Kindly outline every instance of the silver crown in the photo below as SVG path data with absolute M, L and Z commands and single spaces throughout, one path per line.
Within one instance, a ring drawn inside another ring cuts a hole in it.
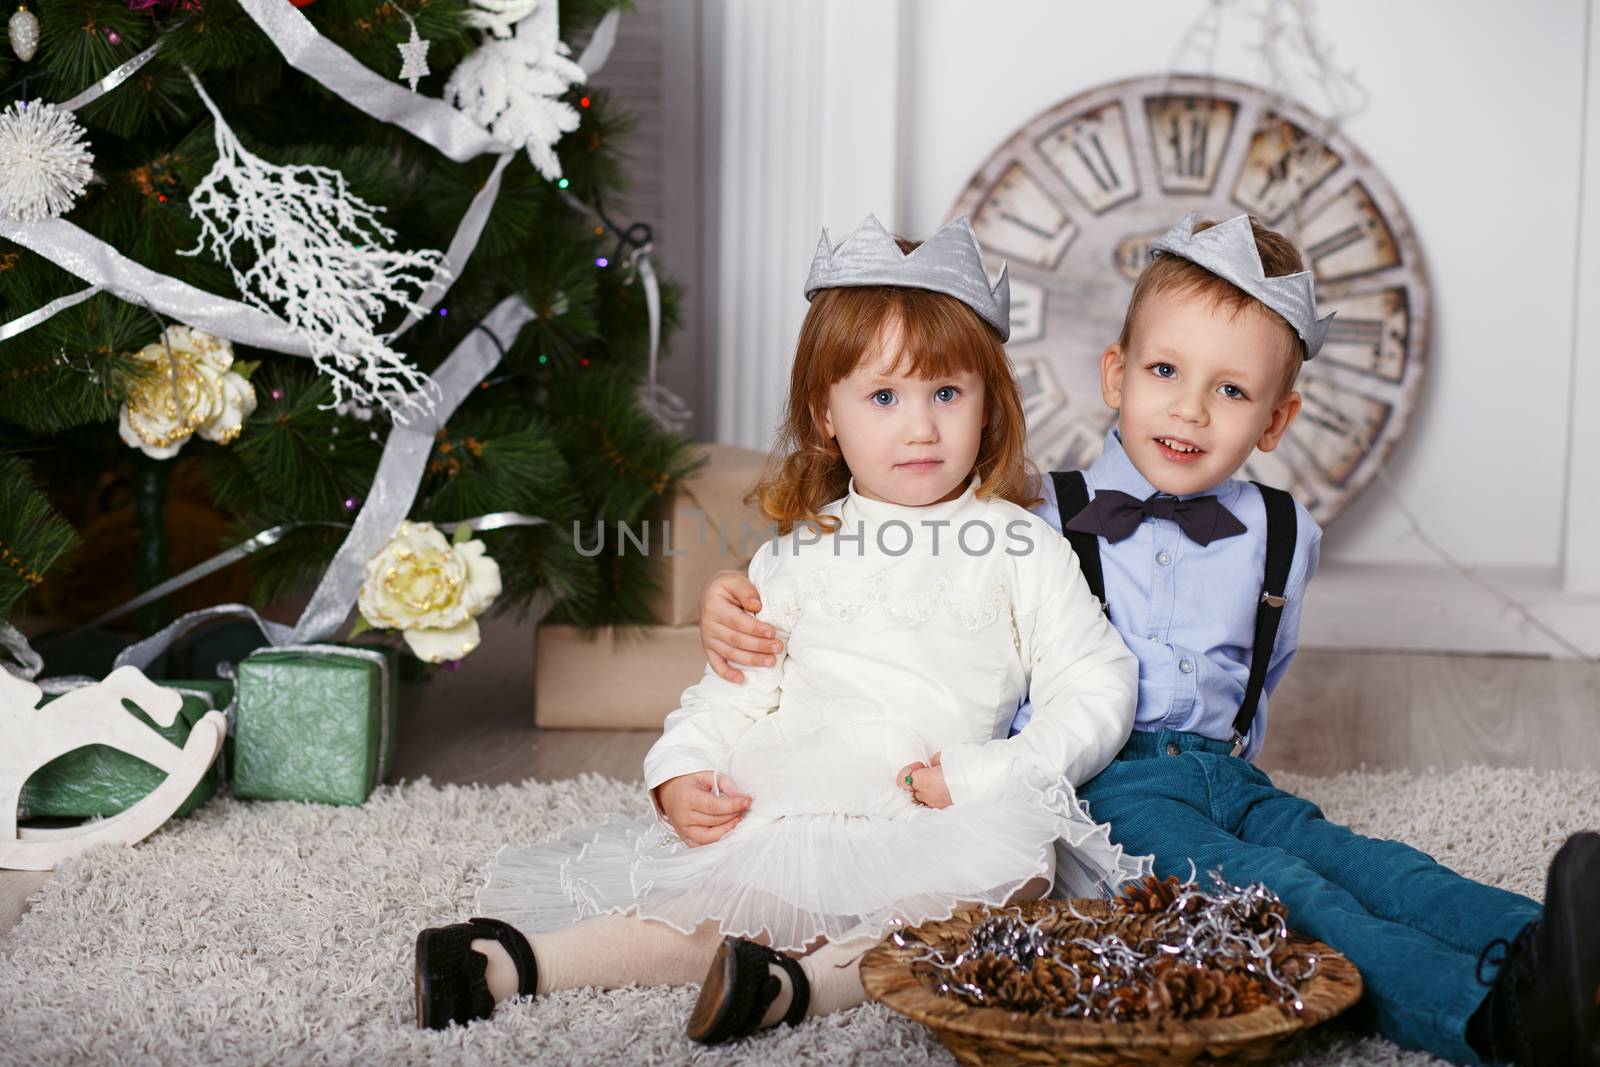
M 1240 215 L 1196 233 L 1194 228 L 1199 212 L 1190 212 L 1184 219 L 1151 244 L 1149 253 L 1152 260 L 1162 252 L 1191 261 L 1235 285 L 1283 317 L 1304 342 L 1307 360 L 1313 358 L 1321 348 L 1335 312 L 1317 319 L 1313 274 L 1309 271 L 1269 278 L 1265 276 L 1248 215 Z
M 960 299 L 998 332 L 1002 341 L 1009 340 L 1009 269 L 1003 265 L 997 282 L 991 286 L 980 247 L 966 215 L 954 219 L 909 254 L 903 253 L 876 217 L 871 214 L 835 249 L 824 227 L 804 289 L 808 301 L 823 289 L 882 285 L 926 289 Z

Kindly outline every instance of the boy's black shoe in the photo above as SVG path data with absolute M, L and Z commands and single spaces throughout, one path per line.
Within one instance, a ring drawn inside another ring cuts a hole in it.
M 1573 835 L 1561 848 L 1549 867 L 1543 915 L 1525 926 L 1510 944 L 1500 938 L 1486 947 L 1479 960 L 1479 978 L 1492 988 L 1469 1024 L 1468 1039 L 1485 1061 L 1531 1067 L 1600 1067 L 1600 833 L 1586 832 Z M 1484 979 L 1484 966 L 1492 949 L 1498 947 L 1505 951 L 1492 983 Z

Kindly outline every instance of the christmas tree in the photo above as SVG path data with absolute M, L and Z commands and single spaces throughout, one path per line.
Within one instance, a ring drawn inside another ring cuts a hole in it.
M 504 586 L 494 610 L 526 608 L 541 591 L 555 596 L 557 617 L 587 625 L 645 620 L 651 561 L 637 553 L 579 553 L 573 524 L 636 522 L 688 467 L 687 444 L 644 389 L 652 356 L 647 231 L 615 227 L 605 210 L 622 188 L 626 118 L 611 111 L 568 42 L 596 42 L 614 29 L 616 1 L 483 0 L 225 0 L 32 0 L 12 15 L 0 75 L 0 422 L 0 619 L 41 607 L 76 623 L 218 551 L 272 529 L 268 544 L 212 579 L 141 611 L 140 630 L 240 586 L 258 604 L 313 587 L 370 497 L 409 491 L 374 481 L 387 442 L 409 425 L 434 430 L 419 484 L 404 517 L 438 524 L 505 512 L 546 521 L 479 532 Z M 433 376 L 457 347 L 488 344 L 504 355 L 452 412 L 439 412 Z M 528 322 L 502 338 L 479 326 L 509 296 L 526 303 Z M 669 283 L 655 305 L 662 334 L 672 328 L 676 295 Z

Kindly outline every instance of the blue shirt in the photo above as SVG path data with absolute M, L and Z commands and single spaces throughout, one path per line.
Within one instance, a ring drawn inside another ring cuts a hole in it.
M 1135 730 L 1172 729 L 1227 741 L 1245 693 L 1265 559 L 1266 511 L 1257 486 L 1232 477 L 1219 486 L 1193 496 L 1212 494 L 1247 527 L 1247 532 L 1202 546 L 1187 538 L 1172 519 L 1146 518 L 1130 536 L 1113 544 L 1100 537 L 1100 551 L 1111 621 L 1141 664 Z M 1260 751 L 1268 720 L 1268 699 L 1295 653 L 1303 592 L 1318 563 L 1321 529 L 1297 500 L 1296 544 L 1282 613 L 1262 696 L 1242 755 L 1251 760 Z M 1131 462 L 1114 427 L 1107 435 L 1101 456 L 1084 472 L 1091 498 L 1104 488 L 1123 491 L 1143 501 L 1157 491 Z M 1033 510 L 1059 532 L 1061 524 L 1054 486 L 1047 476 L 1041 489 L 1046 500 Z M 1013 733 L 1031 718 L 1031 704 L 1024 702 L 1013 721 Z

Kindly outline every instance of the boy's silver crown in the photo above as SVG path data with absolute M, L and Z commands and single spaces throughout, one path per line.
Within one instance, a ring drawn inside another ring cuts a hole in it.
M 948 223 L 909 254 L 903 252 L 875 216 L 871 214 L 836 248 L 824 227 L 805 287 L 808 301 L 823 289 L 882 285 L 926 289 L 960 299 L 998 332 L 1002 341 L 1009 339 L 1009 270 L 1003 265 L 997 282 L 990 284 L 978 242 L 966 215 Z
M 1269 278 L 1265 276 L 1248 215 L 1240 215 L 1195 234 L 1198 212 L 1192 212 L 1150 245 L 1150 259 L 1164 252 L 1189 260 L 1235 285 L 1283 317 L 1304 342 L 1307 361 L 1315 356 L 1323 344 L 1334 313 L 1317 319 L 1313 274 L 1309 271 Z

